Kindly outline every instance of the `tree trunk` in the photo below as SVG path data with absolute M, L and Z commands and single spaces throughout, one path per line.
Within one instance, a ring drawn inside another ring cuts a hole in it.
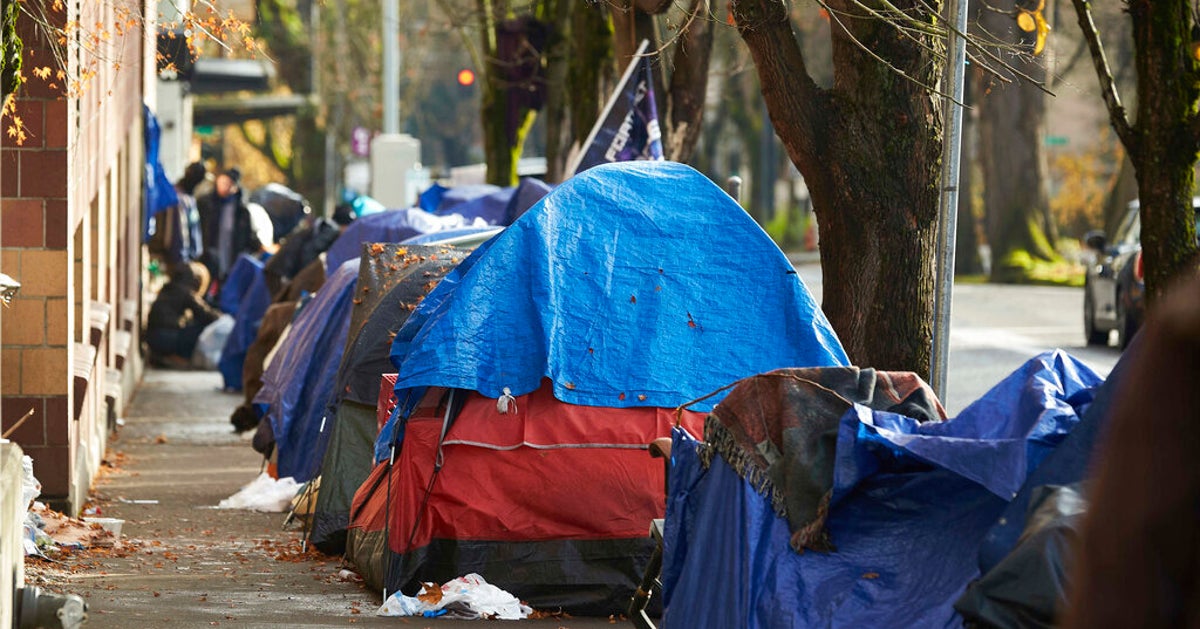
M 984 212 L 987 238 L 992 257 L 991 282 L 1021 282 L 1026 280 L 1036 260 L 1054 260 L 1056 256 L 1048 227 L 1049 202 L 1045 187 L 1046 161 L 1042 145 L 1046 107 L 1044 92 L 1023 79 L 1006 84 L 995 81 L 980 99 L 980 151 L 984 190 Z M 985 9 L 980 16 L 981 28 L 1021 49 L 1022 53 L 1008 58 L 1015 68 L 1038 81 L 1044 80 L 1046 72 L 1041 60 L 1025 56 L 1032 50 L 1033 38 L 1020 31 L 1011 15 Z
M 958 186 L 957 223 L 955 246 L 955 275 L 981 275 L 984 271 L 979 250 L 979 241 L 977 231 L 977 221 L 974 210 L 973 188 L 975 183 L 974 171 L 979 158 L 978 143 L 978 122 L 977 107 L 963 112 L 961 163 Z M 974 106 L 975 100 L 973 96 L 978 93 L 977 84 L 978 77 L 968 76 L 966 93 L 964 102 L 969 106 Z
M 1103 229 L 1108 236 L 1112 236 L 1125 216 L 1130 202 L 1138 198 L 1137 182 L 1133 166 L 1127 154 L 1124 154 L 1122 158 L 1116 175 L 1108 192 L 1103 211 Z
M 1170 280 L 1189 267 L 1195 268 L 1196 232 L 1192 200 L 1198 147 L 1196 109 L 1200 94 L 1197 61 L 1190 56 L 1191 24 L 1189 3 L 1183 0 L 1132 0 L 1128 5 L 1133 24 L 1138 84 L 1138 150 L 1133 160 L 1139 189 L 1141 221 L 1141 238 L 1147 289 L 1152 302 L 1166 289 Z
M 935 246 L 942 125 L 939 105 L 926 87 L 937 84 L 942 63 L 928 51 L 941 45 L 923 34 L 919 43 L 897 36 L 895 29 L 876 20 L 852 19 L 844 21 L 861 44 L 896 67 L 891 70 L 858 47 L 838 25 L 833 30 L 834 87 L 830 90 L 819 89 L 809 76 L 783 4 L 769 0 L 735 0 L 733 8 L 739 31 L 752 53 L 771 117 L 782 143 L 807 182 L 818 218 L 825 287 L 823 309 L 855 365 L 928 374 L 931 356 Z M 894 2 L 901 11 L 933 21 L 920 1 Z M 831 3 L 831 14 L 852 15 L 860 10 L 841 1 Z
M 700 136 L 708 83 L 708 75 L 713 39 L 713 20 L 709 16 L 709 0 L 692 0 L 689 11 L 690 19 L 685 30 L 681 31 L 673 59 L 673 68 L 668 95 L 664 152 L 667 159 L 685 163 L 690 160 Z

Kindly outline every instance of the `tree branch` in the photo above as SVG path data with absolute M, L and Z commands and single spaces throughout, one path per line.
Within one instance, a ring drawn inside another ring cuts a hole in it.
M 786 4 L 775 0 L 732 0 L 731 7 L 739 33 L 750 51 L 759 75 L 762 93 L 773 119 L 790 119 L 788 124 L 776 124 L 776 130 L 788 151 L 794 153 L 793 162 L 817 163 L 823 151 L 814 122 L 825 119 L 829 101 L 827 93 L 815 83 L 809 72 L 800 47 L 793 32 Z
M 1138 137 L 1130 123 L 1116 87 L 1114 79 L 1088 5 L 1088 0 L 1072 0 L 1078 18 L 1078 22 L 1090 49 L 1093 62 L 1100 82 L 1101 92 L 1108 110 L 1111 124 L 1129 155 L 1138 154 Z

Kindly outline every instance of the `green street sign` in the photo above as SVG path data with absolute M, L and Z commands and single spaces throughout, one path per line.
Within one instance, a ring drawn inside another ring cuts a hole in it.
M 215 135 L 215 131 L 213 126 L 209 125 L 198 125 L 194 127 L 194 132 L 196 135 L 203 136 L 207 137 Z
M 1069 143 L 1069 139 L 1065 136 L 1047 135 L 1044 139 L 1044 146 L 1064 146 Z

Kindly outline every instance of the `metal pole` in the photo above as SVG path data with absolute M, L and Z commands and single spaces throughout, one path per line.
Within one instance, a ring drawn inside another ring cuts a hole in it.
M 398 0 L 384 0 L 383 7 L 383 47 L 384 51 L 383 66 L 383 133 L 388 134 L 399 134 L 399 117 L 398 102 L 400 61 L 399 40 L 399 9 Z
M 741 177 L 735 175 L 727 178 L 725 186 L 726 192 L 736 201 L 740 203 L 741 191 L 743 181 Z
M 954 266 L 960 159 L 965 69 L 965 39 L 958 33 L 966 33 L 968 0 L 947 0 L 947 22 L 955 29 L 948 33 L 946 80 L 949 96 L 944 106 L 946 125 L 944 131 L 938 230 L 935 275 L 935 313 L 930 382 L 936 394 L 942 399 L 946 397 L 947 371 L 951 315 L 953 296 Z

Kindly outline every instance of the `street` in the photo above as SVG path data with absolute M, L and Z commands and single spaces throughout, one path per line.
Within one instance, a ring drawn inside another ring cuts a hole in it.
M 1058 347 L 1084 362 L 1102 375 L 1107 375 L 1121 355 L 1115 347 L 1087 347 L 1082 332 L 1082 289 L 1075 288 L 1016 285 L 960 284 L 954 288 L 947 389 L 942 402 L 952 417 L 1035 354 Z M 820 264 L 808 262 L 795 265 L 798 271 L 819 302 L 823 285 Z

